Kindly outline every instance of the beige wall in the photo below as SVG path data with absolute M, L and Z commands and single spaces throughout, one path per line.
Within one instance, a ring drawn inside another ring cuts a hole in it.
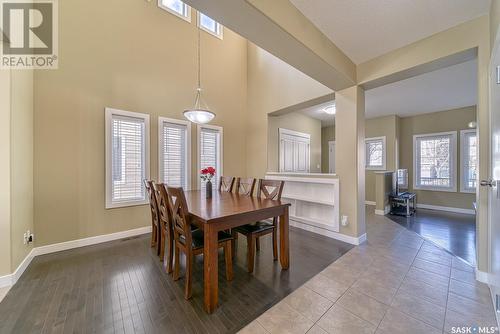
M 397 165 L 396 160 L 397 131 L 396 131 L 399 118 L 400 117 L 392 115 L 393 116 L 388 116 L 369 119 L 365 120 L 365 138 L 380 137 L 386 137 L 386 166 L 385 170 L 390 171 L 394 171 Z M 376 182 L 375 177 L 376 170 L 366 170 L 365 179 L 366 201 L 375 202 L 376 198 L 375 186 Z
M 475 200 L 475 194 L 465 193 L 460 193 L 460 133 L 457 132 L 457 160 L 456 164 L 457 174 L 457 192 L 445 192 L 421 190 L 413 190 L 414 171 L 413 168 L 413 135 L 420 134 L 445 132 L 447 131 L 459 131 L 464 129 L 468 129 L 468 123 L 476 120 L 476 107 L 467 107 L 458 109 L 427 114 L 410 117 L 402 118 L 400 123 L 401 129 L 400 162 L 400 168 L 407 168 L 409 173 L 409 190 L 417 193 L 417 203 L 422 204 L 459 208 L 472 209 L 472 204 Z
M 490 46 L 492 50 L 493 50 L 497 36 L 499 27 L 500 25 L 500 0 L 492 0 L 491 4 L 490 15 Z
M 11 167 L 10 160 L 10 151 L 11 153 L 10 136 L 11 131 L 10 127 L 11 109 L 10 110 L 11 90 L 10 83 L 11 71 L 7 70 L 0 70 L 0 162 L 0 184 L 2 185 L 0 188 L 0 276 L 11 273 L 11 249 L 10 244 L 11 232 L 11 220 L 10 205 L 11 207 L 10 172 Z
M 331 126 L 329 126 L 321 128 L 321 160 L 322 160 L 321 164 L 322 168 L 321 172 L 324 173 L 328 173 L 329 171 L 329 141 L 335 141 L 335 125 Z
M 274 111 L 300 103 L 332 93 L 331 90 L 262 49 L 249 42 L 248 47 L 248 94 L 247 133 L 247 172 L 248 176 L 260 177 L 264 176 L 267 169 L 267 128 L 268 114 Z
M 32 248 L 33 244 L 27 245 L 23 244 L 23 235 L 28 230 L 34 233 L 33 186 L 33 75 L 33 70 L 20 70 L 16 71 L 12 71 L 11 84 L 11 162 L 11 247 L 12 251 L 11 256 L 12 259 L 11 268 L 12 273 L 24 259 Z
M 35 192 L 35 213 L 37 246 L 115 232 L 151 225 L 147 206 L 142 206 L 105 210 L 104 108 L 109 107 L 151 114 L 151 177 L 157 178 L 157 116 L 164 116 L 182 119 L 182 110 L 193 105 L 196 85 L 196 42 L 197 30 L 195 21 L 190 24 L 158 8 L 156 1 L 111 0 L 100 3 L 98 10 L 84 1 L 63 1 L 59 3 L 60 21 L 59 49 L 60 53 L 59 69 L 55 71 L 38 71 L 35 75 L 35 154 L 34 158 Z M 213 124 L 224 126 L 224 173 L 231 175 L 246 175 L 245 135 L 247 41 L 225 28 L 223 41 L 202 31 L 202 82 L 207 103 L 218 114 Z M 193 156 L 197 153 L 193 143 Z
M 272 116 L 268 117 L 268 171 L 274 172 L 279 171 L 279 129 L 282 128 L 308 134 L 311 136 L 310 149 L 310 173 L 317 173 L 321 172 L 321 159 L 322 155 L 321 144 L 321 121 L 296 112 L 280 116 Z

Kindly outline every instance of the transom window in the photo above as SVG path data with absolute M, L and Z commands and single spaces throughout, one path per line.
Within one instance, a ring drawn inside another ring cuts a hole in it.
M 198 27 L 211 34 L 217 37 L 222 39 L 223 37 L 223 26 L 211 18 L 200 12 L 198 12 Z
M 414 136 L 414 189 L 445 191 L 456 191 L 456 172 L 455 168 L 456 162 L 456 132 L 446 132 L 442 133 L 419 135 Z
M 106 208 L 110 208 L 135 205 L 146 204 L 147 200 L 143 180 L 149 178 L 149 115 L 106 108 L 106 127 L 105 131 L 106 141 Z
M 461 192 L 475 192 L 477 184 L 477 139 L 476 130 L 461 130 Z
M 158 0 L 158 6 L 163 9 L 179 17 L 184 19 L 189 22 L 191 22 L 191 7 L 179 0 Z
M 160 117 L 159 122 L 159 177 L 161 182 L 166 183 L 170 186 L 179 187 L 183 187 L 185 190 L 190 188 L 190 177 L 191 155 L 190 151 L 191 127 L 191 123 L 187 121 Z
M 373 170 L 386 170 L 386 136 L 382 137 L 366 138 L 365 141 L 366 166 L 366 169 Z

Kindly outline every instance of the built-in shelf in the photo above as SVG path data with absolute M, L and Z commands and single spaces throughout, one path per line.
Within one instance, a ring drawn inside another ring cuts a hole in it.
M 308 198 L 300 196 L 285 194 L 287 195 L 282 195 L 282 198 L 287 199 L 297 200 L 307 202 L 325 205 L 331 206 L 334 205 L 333 201 L 327 201 L 316 199 Z
M 275 173 L 268 173 L 265 178 L 285 181 L 282 198 L 292 204 L 289 213 L 291 221 L 300 223 L 295 226 L 309 230 L 313 227 L 314 232 L 331 237 L 333 232 L 339 232 L 339 178 L 335 175 L 312 174 Z

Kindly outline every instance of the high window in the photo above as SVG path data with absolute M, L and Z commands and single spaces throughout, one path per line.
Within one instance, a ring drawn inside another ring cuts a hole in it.
M 185 189 L 190 189 L 190 177 L 191 173 L 190 168 L 191 165 L 190 160 L 191 155 L 190 151 L 191 127 L 191 123 L 183 120 L 179 120 L 160 117 L 159 122 L 159 178 L 161 182 L 166 183 L 170 186 L 181 187 Z
M 191 7 L 187 5 L 183 2 L 179 0 L 158 0 L 158 6 L 163 9 L 189 22 L 191 22 Z
M 460 162 L 461 169 L 461 192 L 475 192 L 477 184 L 477 137 L 476 130 L 461 130 L 461 164 Z
M 373 170 L 386 170 L 386 137 L 375 137 L 373 138 L 366 138 L 365 141 L 366 166 L 366 169 Z
M 219 179 L 223 172 L 222 170 L 223 162 L 223 131 L 222 127 L 210 125 L 203 125 L 198 127 L 198 162 L 199 170 L 209 167 L 213 167 L 217 170 L 212 182 L 215 188 L 219 183 Z M 205 183 L 198 179 L 200 183 L 201 188 L 205 188 Z
M 414 135 L 414 189 L 445 191 L 456 191 L 456 139 L 456 132 L 445 132 L 441 133 L 420 135 Z
M 149 178 L 149 115 L 145 114 L 106 108 L 105 114 L 105 122 L 106 126 L 105 133 L 106 143 L 105 147 L 106 155 L 106 208 L 146 204 L 147 200 L 143 180 Z
M 200 12 L 198 12 L 198 27 L 211 34 L 217 37 L 222 39 L 223 37 L 223 26 L 211 18 Z

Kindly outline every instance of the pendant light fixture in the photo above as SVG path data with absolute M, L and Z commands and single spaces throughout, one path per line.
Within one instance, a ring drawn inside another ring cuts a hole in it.
M 200 124 L 204 124 L 208 123 L 214 119 L 216 115 L 210 110 L 204 101 L 202 96 L 201 79 L 201 68 L 200 45 L 200 30 L 198 27 L 198 42 L 197 46 L 198 68 L 198 87 L 196 91 L 195 102 L 193 108 L 185 110 L 183 114 L 185 118 L 194 123 Z

